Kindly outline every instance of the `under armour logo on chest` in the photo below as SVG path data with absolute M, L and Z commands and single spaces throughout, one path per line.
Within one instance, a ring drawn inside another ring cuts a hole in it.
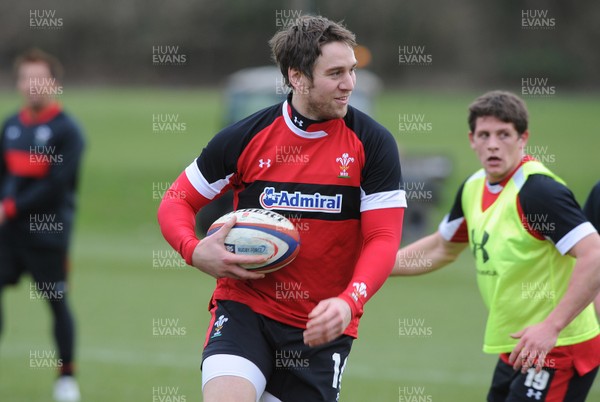
M 483 263 L 486 263 L 489 259 L 489 255 L 485 247 L 485 246 L 489 239 L 489 234 L 485 231 L 483 231 L 482 241 L 479 243 L 475 241 L 475 230 L 472 230 L 471 233 L 472 251 L 475 258 L 477 258 L 477 251 L 480 250 L 482 254 Z
M 294 116 L 294 122 L 297 126 L 302 127 L 303 125 L 303 121 L 297 118 L 297 116 Z
M 267 167 L 268 169 L 271 165 L 271 159 L 267 159 L 265 162 L 263 159 L 260 159 L 259 162 L 259 168 Z

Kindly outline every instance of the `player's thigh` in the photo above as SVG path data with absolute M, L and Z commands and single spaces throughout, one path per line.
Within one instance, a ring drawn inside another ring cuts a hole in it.
M 67 250 L 64 248 L 31 248 L 25 254 L 23 258 L 26 269 L 31 275 L 35 283 L 35 287 L 40 297 L 50 300 L 60 300 L 64 298 L 66 290 L 66 286 L 68 266 Z
M 241 303 L 229 301 L 218 301 L 216 308 L 210 311 L 212 316 L 208 330 L 203 354 L 202 373 L 203 393 L 234 392 L 224 388 L 230 388 L 231 377 L 237 377 L 236 382 L 245 383 L 242 379 L 252 384 L 254 400 L 264 392 L 266 381 L 272 370 L 272 351 L 263 331 L 262 317 Z
M 236 376 L 218 376 L 208 381 L 203 388 L 203 398 L 204 402 L 257 402 L 255 385 L 250 381 L 248 379 Z
M 312 348 L 304 344 L 301 329 L 292 328 L 289 334 L 294 340 L 286 343 L 280 342 L 275 352 L 275 357 L 273 374 L 267 381 L 266 391 L 274 397 L 287 402 L 320 401 L 338 401 L 342 383 L 342 378 L 353 341 L 351 337 L 344 335 L 337 339 L 324 345 Z
M 0 237 L 0 289 L 7 285 L 12 285 L 17 283 L 25 268 L 20 260 L 18 250 L 7 242 L 3 241 Z

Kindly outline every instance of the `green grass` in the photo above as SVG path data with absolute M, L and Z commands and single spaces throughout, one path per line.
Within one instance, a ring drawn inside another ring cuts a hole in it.
M 170 252 L 158 229 L 153 187 L 173 180 L 193 159 L 221 125 L 223 100 L 219 91 L 132 90 L 72 90 L 65 91 L 63 102 L 85 129 L 88 145 L 81 181 L 80 204 L 72 256 L 71 300 L 78 320 L 78 370 L 84 401 L 152 401 L 154 388 L 178 387 L 178 394 L 189 402 L 201 400 L 199 362 L 209 316 L 206 308 L 215 280 L 189 268 L 153 269 L 153 255 Z M 455 265 L 429 276 L 390 280 L 368 305 L 343 379 L 342 402 L 398 401 L 400 390 L 421 390 L 435 401 L 466 402 L 483 400 L 496 359 L 480 352 L 485 313 L 476 288 L 471 257 L 465 253 Z M 478 94 L 399 93 L 384 93 L 377 102 L 376 117 L 393 132 L 406 155 L 446 153 L 454 163 L 447 186 L 437 195 L 443 207 L 432 212 L 431 223 L 436 223 L 448 207 L 456 187 L 478 164 L 466 141 L 466 105 Z M 600 97 L 569 96 L 530 100 L 532 143 L 544 146 L 556 158 L 550 167 L 567 180 L 581 203 L 598 177 L 596 155 L 599 141 L 591 132 L 600 104 Z M 48 401 L 55 372 L 51 369 L 31 369 L 29 352 L 54 349 L 50 335 L 50 319 L 43 301 L 30 299 L 28 277 L 4 294 L 5 328 L 0 345 L 0 401 Z M 398 115 L 402 113 L 423 114 L 433 130 L 409 134 L 398 131 Z M 178 114 L 180 122 L 186 122 L 186 130 L 178 133 L 152 132 L 152 114 Z M 428 335 L 410 337 L 399 334 L 399 319 L 423 319 Z M 157 319 L 178 320 L 179 335 L 155 336 L 152 321 Z M 6 115 L 19 106 L 13 94 L 0 94 L 0 113 Z M 600 398 L 600 386 L 595 386 L 590 400 Z

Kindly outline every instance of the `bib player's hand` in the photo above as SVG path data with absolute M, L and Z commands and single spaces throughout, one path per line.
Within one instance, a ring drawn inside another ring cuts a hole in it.
M 192 257 L 192 265 L 202 271 L 218 279 L 226 277 L 235 279 L 246 280 L 264 279 L 264 274 L 252 272 L 245 269 L 238 265 L 244 263 L 248 264 L 265 262 L 266 257 L 262 256 L 249 256 L 237 255 L 226 250 L 224 244 L 225 238 L 231 229 L 235 224 L 237 218 L 234 217 L 228 221 L 216 232 L 200 241 L 194 250 Z
M 1 202 L 1 199 L 0 202 L 0 225 L 3 224 L 6 218 L 6 213 L 5 215 L 4 207 Z
M 333 340 L 340 336 L 349 324 L 351 320 L 351 309 L 347 302 L 340 298 L 335 297 L 323 300 L 309 313 L 308 320 L 304 334 L 304 343 L 312 347 L 318 346 L 324 344 Z
M 509 357 L 509 363 L 513 365 L 514 370 L 521 370 L 522 373 L 526 373 L 529 368 L 534 367 L 539 373 L 546 362 L 547 366 L 546 356 L 555 346 L 560 331 L 551 325 L 544 322 L 542 322 L 528 327 L 510 336 L 520 340 L 512 352 Z

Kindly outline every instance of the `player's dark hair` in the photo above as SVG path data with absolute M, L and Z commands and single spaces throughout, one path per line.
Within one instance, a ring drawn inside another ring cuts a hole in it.
M 38 48 L 31 48 L 17 56 L 14 63 L 14 70 L 16 75 L 21 65 L 28 63 L 45 63 L 48 67 L 52 77 L 61 80 L 64 72 L 63 67 L 59 60 L 54 56 Z
M 528 128 L 528 112 L 524 101 L 516 95 L 510 92 L 497 90 L 486 93 L 475 100 L 469 107 L 469 111 L 468 122 L 471 132 L 475 132 L 476 121 L 478 117 L 492 116 L 506 123 L 512 123 L 519 135 L 523 134 Z
M 289 81 L 288 68 L 295 68 L 312 81 L 313 77 L 313 68 L 317 58 L 321 55 L 321 47 L 328 43 L 340 41 L 352 47 L 356 47 L 355 35 L 340 23 L 336 23 L 324 17 L 305 15 L 296 19 L 292 24 L 276 33 L 269 42 L 273 59 L 279 67 L 283 76 L 286 85 L 292 87 Z

